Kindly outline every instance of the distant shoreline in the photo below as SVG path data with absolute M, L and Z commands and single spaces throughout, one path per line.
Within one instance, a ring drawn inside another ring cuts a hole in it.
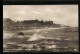
M 51 28 L 79 28 L 77 27 L 42 27 L 30 28 L 31 27 L 24 29 L 3 29 L 4 31 L 7 30 L 27 30 L 36 29 L 40 29 Z

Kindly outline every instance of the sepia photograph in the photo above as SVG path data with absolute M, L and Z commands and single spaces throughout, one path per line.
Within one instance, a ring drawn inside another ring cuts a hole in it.
M 79 38 L 78 21 L 78 6 L 77 4 L 75 5 L 3 5 L 3 52 L 79 52 Z

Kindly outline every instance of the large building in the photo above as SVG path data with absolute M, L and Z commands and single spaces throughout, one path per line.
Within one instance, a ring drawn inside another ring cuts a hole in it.
M 5 18 L 4 20 L 3 18 L 3 28 L 6 29 L 23 29 L 32 28 L 37 27 L 35 28 L 42 27 L 52 27 L 56 24 L 52 22 L 54 21 L 42 21 L 44 20 L 40 21 L 36 19 L 37 20 L 29 20 L 19 21 L 15 22 L 9 18 Z

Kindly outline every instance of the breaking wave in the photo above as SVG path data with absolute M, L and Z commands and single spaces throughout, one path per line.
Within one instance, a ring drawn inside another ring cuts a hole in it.
M 3 39 L 7 39 L 12 37 L 14 34 L 12 33 L 4 33 L 3 35 Z
M 35 30 L 38 31 L 34 34 L 33 35 L 28 41 L 34 41 L 39 39 L 46 38 L 44 37 L 43 36 L 36 34 L 42 30 Z
M 46 37 L 42 36 L 38 34 L 40 31 L 45 30 L 49 30 L 54 29 L 52 30 L 58 29 L 60 28 L 48 28 L 46 29 L 36 29 L 36 33 L 35 33 L 26 41 L 33 41 L 41 39 L 54 39 L 56 38 Z M 57 38 L 57 40 L 60 40 L 60 38 Z M 46 31 L 45 33 L 47 33 Z

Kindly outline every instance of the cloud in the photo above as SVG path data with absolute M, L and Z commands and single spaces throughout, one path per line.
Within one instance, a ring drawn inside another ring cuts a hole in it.
M 32 11 L 33 14 L 40 14 L 40 12 L 36 11 Z
M 49 9 L 45 9 L 45 11 L 50 12 L 54 12 L 54 10 L 47 8 Z
M 24 10 L 20 10 L 19 12 L 18 10 L 18 14 L 23 15 L 27 14 L 26 13 Z
M 13 20 L 15 21 L 20 20 L 20 21 L 27 20 L 32 20 L 30 19 L 34 20 L 33 19 L 45 20 L 43 21 L 47 20 L 51 20 L 55 22 L 56 23 L 67 25 L 71 26 L 75 27 L 73 26 L 78 26 L 78 5 L 4 5 L 3 8 L 3 17 L 5 18 L 9 18 L 9 17 Z

